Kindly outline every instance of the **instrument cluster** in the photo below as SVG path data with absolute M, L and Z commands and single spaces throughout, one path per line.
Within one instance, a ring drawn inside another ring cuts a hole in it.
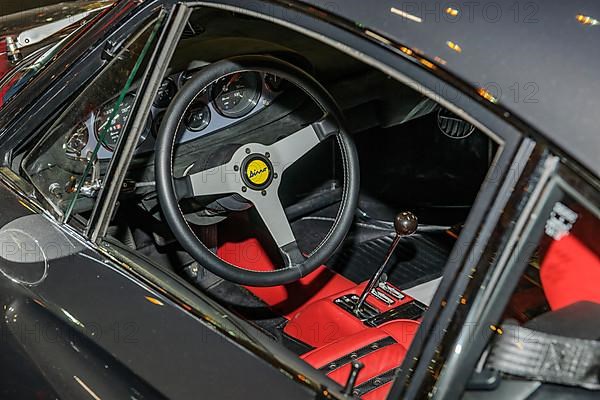
M 282 79 L 271 74 L 248 71 L 221 77 L 200 93 L 189 109 L 184 122 L 184 131 L 179 134 L 178 143 L 188 142 L 218 131 L 247 118 L 268 106 L 284 89 L 284 83 Z M 126 94 L 115 111 L 119 99 L 112 99 L 95 111 L 68 137 L 64 146 L 67 156 L 71 158 L 87 158 L 97 144 L 101 144 L 97 156 L 99 160 L 111 158 L 121 134 L 132 112 L 135 96 L 134 92 Z M 138 144 L 137 153 L 151 151 L 154 147 L 154 141 L 167 108 L 180 89 L 198 70 L 189 70 L 168 76 L 161 84 L 153 103 L 148 121 Z

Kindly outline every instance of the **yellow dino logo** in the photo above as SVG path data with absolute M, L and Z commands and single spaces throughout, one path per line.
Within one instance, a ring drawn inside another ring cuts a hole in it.
M 268 165 L 264 161 L 259 159 L 255 159 L 248 163 L 246 170 L 246 175 L 249 181 L 256 185 L 262 185 L 267 182 L 270 176 L 270 170 Z

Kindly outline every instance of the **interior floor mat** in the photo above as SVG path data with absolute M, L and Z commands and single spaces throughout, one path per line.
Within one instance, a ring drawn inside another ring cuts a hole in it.
M 411 236 L 401 239 L 386 269 L 388 281 L 401 289 L 409 288 L 440 277 L 455 241 L 443 230 L 431 230 L 419 232 Z M 347 241 L 344 246 L 327 264 L 332 270 L 357 283 L 368 280 L 382 263 L 394 237 L 392 232 L 364 241 Z
M 402 239 L 390 261 L 386 271 L 390 282 L 403 290 L 440 277 L 455 241 L 447 232 L 449 227 L 421 224 L 416 234 Z M 355 283 L 360 283 L 368 280 L 382 263 L 394 237 L 393 222 L 370 217 L 366 212 L 359 210 L 352 227 L 342 246 L 337 252 L 325 265 Z M 337 204 L 310 215 L 299 219 L 291 224 L 300 248 L 304 253 L 310 253 L 326 235 L 334 222 Z

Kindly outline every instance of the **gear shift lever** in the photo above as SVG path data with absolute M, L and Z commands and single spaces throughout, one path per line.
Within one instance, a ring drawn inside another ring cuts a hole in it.
M 396 235 L 390 247 L 382 264 L 371 278 L 353 309 L 355 314 L 359 312 L 369 294 L 379 283 L 379 281 L 387 265 L 401 238 L 405 236 L 409 236 L 416 232 L 418 225 L 418 219 L 413 213 L 405 211 L 406 212 L 401 212 L 395 217 L 394 226 Z

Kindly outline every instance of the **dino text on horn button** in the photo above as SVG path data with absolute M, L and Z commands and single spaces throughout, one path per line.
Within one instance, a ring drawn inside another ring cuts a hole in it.
M 272 181 L 273 177 L 273 167 L 270 161 L 266 157 L 261 154 L 250 154 L 244 161 L 241 170 L 243 181 L 250 188 L 256 190 L 262 190 L 268 187 Z

